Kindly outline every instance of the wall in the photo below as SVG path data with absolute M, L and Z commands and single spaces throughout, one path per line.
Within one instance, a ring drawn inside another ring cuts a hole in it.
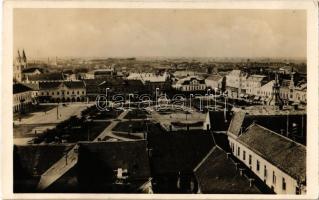
M 251 168 L 252 172 L 253 172 L 271 188 L 273 187 L 274 192 L 278 194 L 296 194 L 296 190 L 297 184 L 296 180 L 284 172 L 282 171 L 272 164 L 246 147 L 235 139 L 230 136 L 228 137 L 231 148 L 235 147 L 234 148 L 233 155 L 243 162 L 244 164 L 250 168 Z M 282 180 L 284 177 L 286 184 L 286 190 L 283 190 L 282 185 Z M 266 166 L 267 172 L 267 177 L 264 176 L 264 166 Z M 243 151 L 247 152 L 246 153 L 246 158 L 247 159 L 243 160 Z M 259 171 L 257 171 L 257 160 L 259 161 L 260 165 Z M 276 179 L 275 183 L 273 183 L 273 172 L 275 173 Z M 252 157 L 252 161 L 250 166 L 249 162 L 249 155 L 253 156 Z M 238 155 L 238 147 L 240 147 L 240 155 Z

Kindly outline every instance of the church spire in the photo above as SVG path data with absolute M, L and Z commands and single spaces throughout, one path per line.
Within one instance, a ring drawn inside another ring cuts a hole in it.
M 24 62 L 28 62 L 27 61 L 26 55 L 24 50 L 23 48 L 22 57 Z

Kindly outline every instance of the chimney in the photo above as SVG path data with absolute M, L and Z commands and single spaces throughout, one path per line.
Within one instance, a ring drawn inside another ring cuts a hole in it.
M 254 179 L 253 178 L 249 178 L 249 184 L 251 188 L 253 185 Z
M 229 159 L 231 155 L 231 153 L 227 152 L 226 155 L 227 155 L 227 159 Z
M 244 168 L 239 168 L 240 172 L 240 176 L 243 176 Z
M 153 157 L 152 156 L 152 148 L 149 148 L 147 149 L 149 158 Z

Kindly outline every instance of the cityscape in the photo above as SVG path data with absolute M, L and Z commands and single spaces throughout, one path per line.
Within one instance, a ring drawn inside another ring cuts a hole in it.
M 13 184 L 13 193 L 123 193 L 172 194 L 293 194 L 298 195 L 307 193 L 306 171 L 307 135 L 307 60 L 303 59 L 304 51 L 299 56 L 285 54 L 285 45 L 277 40 L 284 47 L 277 51 L 277 57 L 270 54 L 249 56 L 252 51 L 263 52 L 253 45 L 245 57 L 238 52 L 235 41 L 232 55 L 180 55 L 169 44 L 167 50 L 171 56 L 161 53 L 155 56 L 150 56 L 143 51 L 138 51 L 139 56 L 135 54 L 111 55 L 105 56 L 86 54 L 82 56 L 58 54 L 55 50 L 42 50 L 37 57 L 37 41 L 32 41 L 32 46 L 22 47 L 28 43 L 19 43 L 19 48 L 15 48 L 13 63 Z M 290 16 L 306 17 L 302 11 L 276 11 L 259 13 L 247 14 L 255 17 L 256 28 L 259 22 L 274 24 L 286 23 L 286 29 L 277 32 L 289 33 Z M 139 29 L 143 29 L 147 39 L 148 30 L 157 30 L 166 39 L 176 46 L 174 34 L 177 30 L 173 28 L 165 34 L 157 27 L 146 24 L 163 23 L 161 11 L 155 11 L 153 22 L 140 22 Z M 187 25 L 181 22 L 184 11 L 165 11 L 163 15 L 170 17 L 179 30 L 200 22 L 201 17 L 194 12 L 199 22 L 190 21 Z M 216 13 L 231 28 L 237 25 L 237 17 L 246 15 L 243 10 L 240 15 L 233 10 L 225 16 L 220 13 Z M 129 11 L 119 24 L 132 20 L 129 16 L 142 18 L 150 15 L 139 11 L 131 15 Z M 42 30 L 37 21 L 30 25 L 22 10 L 15 20 L 26 20 L 25 24 L 36 27 Z M 54 11 L 45 11 L 41 15 L 45 22 Z M 136 52 L 134 45 L 127 45 L 126 51 Z M 88 17 L 88 24 L 97 24 L 97 19 Z M 58 15 L 69 16 L 69 11 L 59 11 Z M 267 21 L 264 16 L 272 15 L 275 21 Z M 113 39 L 119 37 L 126 29 L 122 28 Z M 250 29 L 242 37 L 254 41 L 247 33 Z M 143 48 L 144 43 L 139 43 L 136 48 Z M 196 50 L 195 39 L 190 42 Z M 20 38 L 26 38 L 28 33 L 21 34 Z M 270 26 L 274 34 L 277 26 Z M 212 22 L 214 27 L 218 28 L 218 22 Z M 78 32 L 75 24 L 71 31 Z M 232 34 L 225 29 L 230 39 Z M 107 51 L 117 52 L 115 48 Z M 112 27 L 111 21 L 106 26 Z M 17 29 L 25 27 L 20 24 Z M 98 19 L 103 15 L 96 14 Z M 106 13 L 103 9 L 98 12 Z M 247 25 L 251 18 L 247 18 Z

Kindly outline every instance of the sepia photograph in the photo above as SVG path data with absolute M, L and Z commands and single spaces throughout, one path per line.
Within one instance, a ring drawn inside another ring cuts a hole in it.
M 104 7 L 100 8 L 80 7 L 33 7 L 12 7 L 12 50 L 10 58 L 12 73 L 5 76 L 12 89 L 12 103 L 9 122 L 13 133 L 7 133 L 11 138 L 12 176 L 11 185 L 13 194 L 128 194 L 175 194 L 186 195 L 217 194 L 268 195 L 291 195 L 296 199 L 308 194 L 308 184 L 312 189 L 319 186 L 309 182 L 309 155 L 318 160 L 318 153 L 309 154 L 308 145 L 318 144 L 317 138 L 318 130 L 309 125 L 309 120 L 318 122 L 318 116 L 308 116 L 309 110 L 317 109 L 318 103 L 309 100 L 307 89 L 309 75 L 318 77 L 312 70 L 313 66 L 309 60 L 309 10 L 302 8 L 283 9 L 279 8 L 267 9 L 242 8 L 238 9 L 146 7 Z M 318 88 L 310 93 L 318 96 Z

